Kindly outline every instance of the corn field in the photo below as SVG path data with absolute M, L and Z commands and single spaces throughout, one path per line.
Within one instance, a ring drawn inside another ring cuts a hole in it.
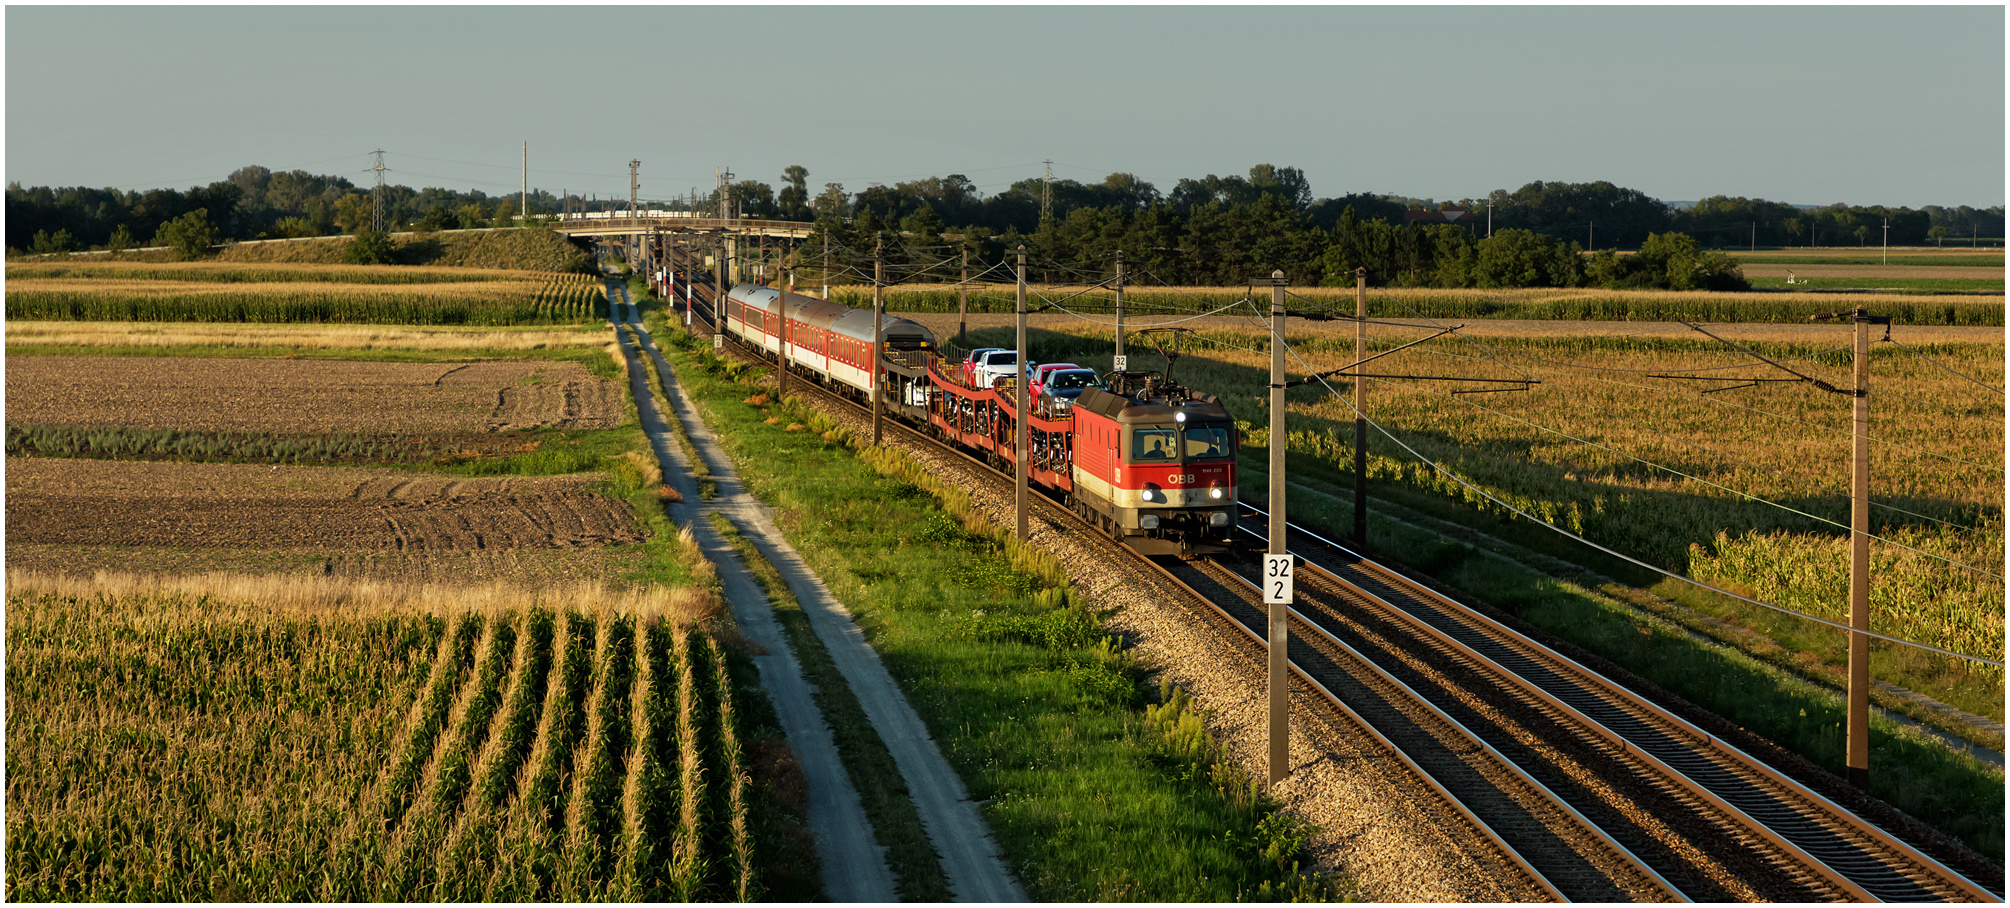
M 6 297 L 6 316 L 12 320 L 149 322 L 456 325 L 483 327 L 582 323 L 601 317 L 606 310 L 601 284 L 585 275 L 487 272 L 481 280 L 453 274 L 441 279 L 429 271 L 425 284 L 373 279 L 395 273 L 371 274 L 368 282 L 354 281 L 356 275 L 319 266 L 316 271 L 215 268 L 177 273 L 172 277 L 65 275 L 54 277 L 19 275 L 10 269 Z M 279 278 L 254 282 L 249 277 Z
M 330 596 L 290 608 L 169 588 L 103 591 L 11 580 L 7 610 L 7 897 L 20 901 L 674 901 L 759 899 L 747 829 L 746 773 L 724 652 L 679 615 L 548 604 L 470 605 L 459 610 L 357 609 Z
M 1654 564 L 1833 620 L 1846 620 L 1850 398 L 1791 381 L 1702 393 L 1737 381 L 1681 381 L 1653 376 L 1750 363 L 1750 357 L 1703 338 L 1488 337 L 1483 344 L 1447 337 L 1375 361 L 1378 372 L 1461 377 L 1536 380 L 1525 390 L 1455 396 L 1450 392 L 1490 386 L 1401 379 L 1370 379 L 1367 414 L 1422 455 L 1515 508 Z M 2004 652 L 2003 398 L 1940 367 L 2001 387 L 2005 362 L 2000 344 L 1914 344 L 1939 366 L 1880 342 L 1872 355 L 1873 630 L 1999 660 Z M 1267 446 L 1268 342 L 1254 331 L 1218 330 L 1191 334 L 1174 376 L 1182 383 L 1220 397 L 1258 446 Z M 1292 391 L 1287 444 L 1292 455 L 1351 475 L 1354 415 L 1351 383 L 1335 375 L 1331 394 L 1318 384 Z M 1369 476 L 1504 515 L 1506 510 L 1370 430 Z M 1851 384 L 1847 327 L 1810 327 L 1809 343 L 1747 342 L 1748 348 L 1843 388 Z M 1111 347 L 1108 330 L 1085 324 L 1057 332 L 1036 358 L 1107 369 Z M 1353 338 L 1329 329 L 1309 328 L 1286 339 L 1307 364 L 1290 363 L 1291 378 L 1353 361 Z M 1245 458 L 1244 492 L 1261 497 L 1263 461 Z M 1372 338 L 1370 354 L 1416 338 L 1413 333 Z M 1132 368 L 1163 368 L 1159 356 L 1133 354 Z M 1746 365 L 1720 375 L 1786 375 Z
M 549 275 L 521 271 L 438 267 L 390 267 L 370 265 L 340 265 L 252 264 L 217 262 L 159 263 L 127 262 L 88 262 L 69 260 L 52 262 L 10 263 L 6 266 L 7 280 L 130 281 L 173 281 L 195 283 L 246 284 L 289 283 L 386 284 L 395 285 L 541 279 Z M 592 283 L 591 275 L 561 275 Z
M 1546 288 L 1499 290 L 1406 288 L 1371 288 L 1367 293 L 1369 316 L 1380 319 L 1503 319 L 1619 321 L 1703 321 L 1723 323 L 1806 323 L 1811 316 L 1866 305 L 1904 325 L 2003 326 L 2004 297 L 1979 295 L 1928 297 L 1916 295 L 1853 293 L 1729 293 Z M 1249 297 L 1262 315 L 1269 313 L 1270 287 L 1178 288 L 1133 286 L 1125 290 L 1125 306 L 1136 313 L 1211 311 Z M 953 286 L 908 285 L 885 289 L 888 311 L 942 313 L 959 311 L 959 291 Z M 1029 288 L 1029 307 L 1038 308 L 1045 299 L 1068 309 L 1106 311 L 1115 304 L 1113 291 L 1079 286 L 1034 285 Z M 1354 288 L 1290 287 L 1287 305 L 1293 312 L 1336 310 L 1350 316 L 1355 312 Z M 973 285 L 968 292 L 970 313 L 1008 313 L 1016 311 L 1016 286 L 1008 284 Z M 870 286 L 832 286 L 831 299 L 844 305 L 871 310 L 873 297 Z

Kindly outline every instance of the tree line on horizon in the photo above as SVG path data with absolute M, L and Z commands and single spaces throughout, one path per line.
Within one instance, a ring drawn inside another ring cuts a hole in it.
M 1120 249 L 1134 272 L 1168 284 L 1237 284 L 1281 268 L 1293 284 L 1351 284 L 1357 267 L 1377 286 L 1580 286 L 1738 289 L 1744 283 L 1723 251 L 1756 246 L 1874 246 L 1884 242 L 1912 245 L 2004 235 L 2004 209 L 1832 205 L 1810 209 L 1762 199 L 1713 196 L 1681 209 L 1611 182 L 1535 182 L 1479 198 L 1441 201 L 1370 192 L 1315 199 L 1301 169 L 1260 163 L 1242 175 L 1180 179 L 1169 193 L 1125 172 L 1094 183 L 1034 177 L 987 196 L 961 174 L 874 186 L 855 194 L 832 182 L 812 196 L 806 167 L 791 165 L 776 187 L 757 180 L 735 181 L 723 193 L 738 216 L 816 221 L 819 227 L 797 257 L 814 263 L 827 236 L 839 251 L 832 264 L 869 269 L 875 239 L 892 238 L 885 258 L 897 268 L 947 264 L 968 249 L 975 263 L 993 264 L 1024 243 L 1043 280 L 1110 272 Z M 6 203 L 8 252 L 44 253 L 163 244 L 190 232 L 219 241 L 356 234 L 374 220 L 372 194 L 344 178 L 253 166 L 188 192 L 7 186 Z M 383 200 L 386 223 L 393 230 L 518 226 L 521 196 L 386 185 Z M 537 189 L 528 198 L 533 219 L 582 204 Z M 650 206 L 718 213 L 722 192 Z M 1412 222 L 1419 214 L 1450 209 L 1471 211 L 1463 223 Z

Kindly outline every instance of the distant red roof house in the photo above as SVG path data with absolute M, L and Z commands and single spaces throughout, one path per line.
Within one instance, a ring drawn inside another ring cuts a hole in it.
M 1470 225 L 1477 219 L 1470 209 L 1450 208 L 1439 210 L 1410 209 L 1405 211 L 1405 224 L 1421 223 L 1426 224 L 1453 223 L 1464 225 Z

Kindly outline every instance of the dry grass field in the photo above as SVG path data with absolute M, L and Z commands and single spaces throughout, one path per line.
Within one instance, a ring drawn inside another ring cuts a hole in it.
M 590 429 L 616 426 L 624 417 L 623 389 L 618 383 L 593 376 L 577 363 L 532 361 L 456 363 L 351 362 L 311 360 L 96 356 L 23 356 L 8 360 L 6 421 L 12 426 L 116 426 L 208 431 L 258 431 L 306 434 L 351 433 L 490 433 L 542 428 Z

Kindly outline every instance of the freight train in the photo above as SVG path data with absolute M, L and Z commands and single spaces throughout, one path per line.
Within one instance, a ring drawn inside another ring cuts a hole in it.
M 1240 440 L 1234 421 L 1216 398 L 1178 386 L 1156 371 L 1129 371 L 1106 375 L 1107 387 L 1086 390 L 1069 409 L 1026 414 L 1031 442 L 1027 468 L 1030 482 L 1120 540 L 1145 553 L 1197 554 L 1225 549 L 1234 530 L 1237 510 L 1236 455 Z M 886 413 L 978 454 L 998 468 L 1009 468 L 1015 459 L 1016 391 L 1009 377 L 993 387 L 974 387 L 961 376 L 960 363 L 946 359 L 929 329 L 913 321 L 889 316 L 882 321 L 885 350 L 879 369 L 872 368 L 873 314 L 813 297 L 752 285 L 732 287 L 716 315 L 723 331 L 772 356 L 785 346 L 790 369 L 855 399 L 870 400 L 875 381 L 881 383 L 881 403 Z

